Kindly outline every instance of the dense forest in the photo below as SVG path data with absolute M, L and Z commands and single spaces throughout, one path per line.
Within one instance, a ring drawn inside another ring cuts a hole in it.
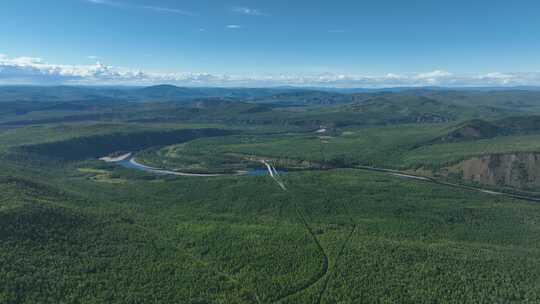
M 522 174 L 527 166 L 534 168 L 535 155 L 540 152 L 540 130 L 534 98 L 538 92 L 410 90 L 349 93 L 293 89 L 194 90 L 166 86 L 130 89 L 24 88 L 0 88 L 0 303 L 416 303 L 540 303 L 540 204 L 540 188 L 530 181 L 535 177 L 529 171 L 527 187 L 514 184 L 483 184 L 481 179 L 466 179 L 468 172 L 479 167 L 470 160 L 493 155 L 527 155 L 512 158 L 516 164 L 508 170 Z M 174 172 L 225 173 L 221 176 L 187 176 L 155 173 L 97 159 L 104 156 L 128 153 L 141 164 Z M 268 175 L 265 161 L 278 169 Z

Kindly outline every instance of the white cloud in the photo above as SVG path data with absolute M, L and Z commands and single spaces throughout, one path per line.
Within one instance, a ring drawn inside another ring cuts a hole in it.
M 89 2 L 89 3 L 101 5 L 116 6 L 124 6 L 124 3 L 114 1 L 106 0 L 84 0 L 85 2 Z
M 230 10 L 232 10 L 232 12 L 245 15 L 258 16 L 263 16 L 265 15 L 261 10 L 247 7 L 234 7 Z
M 229 24 L 231 25 L 227 25 L 226 28 L 229 29 L 241 29 L 242 27 L 242 26 L 234 24 Z
M 47 62 L 40 58 L 28 57 L 18 57 L 12 58 L 0 53 L 0 84 L 23 84 L 46 85 L 58 84 L 71 85 L 149 85 L 167 83 L 185 86 L 239 86 L 256 87 L 290 85 L 295 86 L 350 87 L 392 87 L 415 86 L 516 86 L 523 85 L 540 86 L 540 71 L 525 73 L 501 73 L 497 72 L 482 74 L 455 74 L 439 70 L 424 73 L 369 75 L 325 73 L 321 74 L 300 75 L 284 74 L 260 75 L 238 75 L 182 72 L 174 73 L 161 73 L 104 65 L 100 63 L 89 65 L 74 65 L 52 64 Z
M 131 5 L 127 3 L 118 1 L 108 0 L 83 0 L 86 2 L 98 5 L 102 5 L 118 7 L 125 7 L 139 9 L 147 10 L 162 13 L 169 13 L 190 16 L 195 16 L 198 15 L 192 12 L 175 8 L 166 7 L 149 5 Z
M 98 60 L 100 57 L 99 56 L 91 55 L 86 57 L 88 58 L 86 59 L 93 60 Z
M 439 70 L 435 70 L 435 71 L 424 73 L 417 74 L 415 78 L 419 81 L 431 85 L 439 85 L 443 82 L 450 81 L 452 80 L 453 76 L 452 74 L 446 71 Z
M 187 11 L 178 9 L 165 7 L 155 6 L 137 6 L 137 8 L 155 11 L 157 12 L 168 13 L 183 15 L 190 16 L 195 16 L 196 14 L 192 12 Z
M 446 71 L 440 70 L 435 70 L 435 71 L 424 73 L 419 74 L 418 77 L 421 78 L 434 78 L 447 77 L 451 77 L 452 75 L 452 74 Z
M 503 85 L 509 84 L 513 82 L 514 81 L 519 81 L 518 77 L 520 76 L 516 75 L 503 73 L 494 72 L 496 73 L 490 73 L 483 75 L 478 76 L 477 79 L 479 81 L 496 81 Z

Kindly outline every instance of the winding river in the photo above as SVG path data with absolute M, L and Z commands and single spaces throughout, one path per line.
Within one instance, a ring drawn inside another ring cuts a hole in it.
M 191 173 L 181 172 L 158 168 L 152 167 L 139 163 L 135 158 L 132 153 L 127 153 L 122 155 L 114 157 L 103 157 L 99 159 L 109 163 L 114 163 L 119 165 L 125 168 L 137 170 L 156 174 L 165 175 L 183 176 L 190 177 L 208 177 L 231 176 L 261 176 L 270 175 L 269 171 L 263 168 L 257 169 L 252 169 L 244 171 L 239 171 L 235 173 L 222 174 L 200 173 Z M 279 174 L 283 174 L 287 171 L 280 170 L 276 170 Z
M 208 177 L 231 176 L 261 176 L 270 175 L 270 170 L 262 169 L 253 169 L 246 171 L 241 171 L 231 174 L 204 174 L 186 173 L 151 167 L 138 163 L 131 152 L 123 155 L 115 157 L 104 157 L 99 159 L 111 163 L 115 163 L 129 169 L 133 169 L 156 174 L 180 176 L 193 177 Z M 540 202 L 540 198 L 532 196 L 502 192 L 499 192 L 479 187 L 475 187 L 446 182 L 427 177 L 409 174 L 401 171 L 386 169 L 364 166 L 358 166 L 354 168 L 346 168 L 349 169 L 353 169 L 379 172 L 398 177 L 437 184 L 449 187 L 462 189 L 472 191 L 481 192 L 485 194 L 496 196 L 502 196 L 539 203 Z M 274 171 L 280 174 L 287 173 L 287 171 L 276 170 L 278 171 Z M 263 161 L 263 166 L 266 166 Z

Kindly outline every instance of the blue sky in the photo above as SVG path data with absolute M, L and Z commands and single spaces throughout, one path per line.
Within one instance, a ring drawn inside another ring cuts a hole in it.
M 260 86 L 289 84 L 296 85 L 365 86 L 415 85 L 538 85 L 540 81 L 540 2 L 523 0 L 507 1 L 493 0 L 489 1 L 385 0 L 370 1 L 360 0 L 311 1 L 302 0 L 244 1 L 224 0 L 220 1 L 126 0 L 5 0 L 0 3 L 0 84 L 17 83 L 48 84 L 62 83 L 101 84 L 145 84 L 167 82 L 185 85 L 227 85 Z

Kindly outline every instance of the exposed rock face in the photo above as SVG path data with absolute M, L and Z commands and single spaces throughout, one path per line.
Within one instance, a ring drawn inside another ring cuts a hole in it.
M 460 166 L 465 180 L 474 181 L 483 184 L 501 186 L 509 186 L 519 188 L 540 188 L 540 153 L 513 153 L 511 154 L 495 154 L 476 157 L 463 161 Z

